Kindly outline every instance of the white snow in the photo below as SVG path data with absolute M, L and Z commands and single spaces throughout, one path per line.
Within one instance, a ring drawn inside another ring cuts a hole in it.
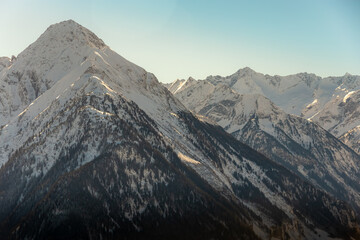
M 183 161 L 194 164 L 200 164 L 200 162 L 193 159 L 185 155 L 180 152 L 177 153 L 177 154 L 179 158 Z

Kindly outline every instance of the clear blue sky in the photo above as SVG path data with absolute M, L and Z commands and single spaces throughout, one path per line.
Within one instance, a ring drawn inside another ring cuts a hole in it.
M 360 75 L 360 1 L 355 0 L 230 0 L 88 0 L 5 0 L 1 2 L 0 17 L 0 56 L 17 55 L 40 36 L 49 25 L 71 18 L 91 30 L 101 38 L 114 50 L 124 57 L 156 75 L 160 81 L 167 82 L 191 76 L 198 79 L 202 79 L 209 75 L 229 75 L 246 65 L 261 73 L 284 75 L 301 72 L 311 72 L 321 76 L 342 75 L 347 72 Z

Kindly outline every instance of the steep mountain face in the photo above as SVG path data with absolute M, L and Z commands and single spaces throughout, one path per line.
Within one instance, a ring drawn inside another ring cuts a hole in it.
M 322 93 L 327 91 L 327 97 L 323 99 L 320 104 L 318 97 L 314 97 L 314 101 L 303 109 L 301 116 L 310 119 L 317 115 L 320 112 L 329 107 L 329 104 L 337 99 L 345 97 L 350 91 L 354 91 L 360 89 L 360 76 L 355 76 L 348 74 L 343 75 L 345 76 L 339 77 L 329 77 L 321 79 L 320 84 L 324 85 L 328 85 L 328 87 L 321 89 Z M 325 125 L 323 125 L 318 122 L 321 126 L 327 129 Z M 315 91 L 314 94 L 315 96 Z
M 207 234 L 219 239 L 221 235 L 227 238 L 256 237 L 239 217 L 245 216 L 236 205 L 230 205 L 229 201 L 215 192 L 205 182 L 183 165 L 175 153 L 167 147 L 154 128 L 154 122 L 132 102 L 128 102 L 120 96 L 111 96 L 103 89 L 104 93 L 84 95 L 67 101 L 67 108 L 62 110 L 46 123 L 45 133 L 37 134 L 31 138 L 11 156 L 1 173 L 0 188 L 2 192 L 1 201 L 2 230 L 11 229 L 12 233 L 4 232 L 5 236 L 10 235 L 20 239 L 27 238 L 33 239 L 64 238 L 86 238 L 100 236 L 110 239 L 119 236 L 127 236 L 131 239 L 144 236 L 184 238 L 189 237 L 194 239 Z M 240 229 L 233 231 L 227 231 L 220 220 L 228 227 L 235 229 L 238 224 Z M 207 225 L 204 230 L 197 231 L 203 224 Z M 185 227 L 189 232 L 181 232 Z M 59 154 L 52 162 L 55 153 Z M 207 207 L 214 210 L 206 212 Z M 98 91 L 101 86 L 94 86 Z M 219 217 L 214 219 L 212 215 Z
M 342 97 L 338 96 L 333 99 L 326 104 L 323 109 L 311 118 L 310 119 L 315 122 L 322 126 L 331 132 L 336 136 L 340 137 L 345 133 L 349 131 L 360 124 L 360 90 L 355 91 L 351 91 Z
M 52 26 L 34 43 L 18 56 L 12 64 L 1 71 L 0 83 L 3 88 L 1 99 L 0 160 L 0 239 L 132 239 L 147 238 L 164 239 L 250 239 L 274 237 L 296 239 L 321 239 L 331 237 L 351 238 L 359 236 L 356 214 L 347 204 L 332 197 L 235 139 L 220 128 L 202 121 L 195 117 L 150 73 L 126 60 L 114 52 L 90 31 L 70 20 Z
M 360 154 L 360 126 L 358 126 L 343 134 L 339 139 L 349 146 L 355 151 L 359 154 Z
M 300 117 L 286 113 L 268 99 L 259 94 L 239 94 L 226 85 L 219 83 L 215 85 L 206 80 L 204 81 L 192 81 L 191 85 L 176 90 L 175 96 L 189 108 L 198 114 L 202 115 L 215 122 L 239 140 L 291 170 L 304 179 L 308 180 L 316 186 L 339 198 L 350 202 L 360 212 L 360 180 L 359 176 L 360 157 L 343 143 L 323 129 L 315 124 Z
M 360 136 L 358 131 L 360 124 L 360 90 L 356 90 L 352 91 L 347 90 L 345 91 L 346 95 L 338 95 L 332 99 L 326 104 L 322 110 L 312 117 L 310 119 L 326 129 L 333 134 L 338 137 L 346 144 L 353 148 L 353 149 L 359 153 Z

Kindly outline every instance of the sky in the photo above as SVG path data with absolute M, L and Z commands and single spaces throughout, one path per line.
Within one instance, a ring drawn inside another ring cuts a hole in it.
M 185 79 L 191 76 L 197 79 L 203 79 L 210 75 L 229 76 L 241 68 L 249 67 L 258 72 L 273 75 L 287 75 L 302 72 L 314 73 L 320 76 L 341 76 L 348 72 L 355 75 L 360 75 L 360 1 L 356 0 L 187 0 L 54 0 L 0 0 L 0 56 L 16 56 L 41 35 L 49 25 L 65 20 L 72 19 L 92 31 L 112 49 L 127 59 L 155 74 L 160 82 L 171 82 L 177 79 Z

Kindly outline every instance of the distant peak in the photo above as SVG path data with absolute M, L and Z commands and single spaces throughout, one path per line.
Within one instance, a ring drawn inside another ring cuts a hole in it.
M 73 20 L 72 19 L 68 19 L 70 20 L 66 20 L 59 23 L 61 23 L 72 24 L 82 26 Z
M 346 72 L 344 76 L 352 76 L 352 74 L 351 74 L 347 72 Z
M 54 29 L 55 29 L 59 30 L 63 28 L 67 28 L 69 31 L 71 27 L 74 31 L 74 29 L 79 29 L 84 28 L 83 26 L 74 21 L 75 20 L 69 19 L 71 20 L 68 20 L 53 24 L 49 26 L 47 30 Z
M 57 32 L 61 33 L 79 30 L 82 30 L 84 27 L 72 20 L 68 20 L 64 21 L 50 25 L 44 33 L 45 34 L 49 34 Z
M 301 72 L 296 75 L 303 76 L 316 76 L 314 73 L 302 72 Z
M 239 69 L 236 73 L 238 75 L 250 75 L 256 73 L 255 71 L 248 67 L 244 67 L 246 68 Z
M 239 70 L 245 71 L 249 71 L 254 72 L 254 70 L 249 67 L 245 67 L 242 69 Z

